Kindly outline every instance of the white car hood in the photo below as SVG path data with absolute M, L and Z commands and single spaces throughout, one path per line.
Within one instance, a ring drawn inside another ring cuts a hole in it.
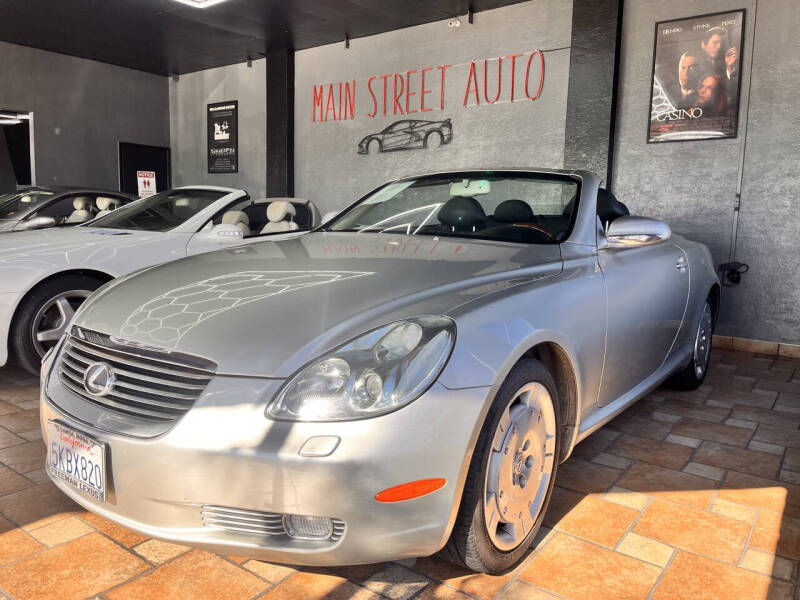
M 145 242 L 155 236 L 164 236 L 159 232 L 133 231 L 114 229 L 79 227 L 61 228 L 23 232 L 16 232 L 12 235 L 0 237 L 0 264 L 12 262 L 16 259 L 28 259 L 37 257 L 58 255 L 67 256 L 72 250 L 81 249 L 89 253 L 105 247 L 134 242 Z

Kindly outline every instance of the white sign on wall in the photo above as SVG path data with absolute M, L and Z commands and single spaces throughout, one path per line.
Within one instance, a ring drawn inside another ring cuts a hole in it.
M 156 176 L 155 172 L 149 171 L 137 171 L 137 178 L 138 194 L 139 198 L 143 198 L 152 195 L 156 193 Z

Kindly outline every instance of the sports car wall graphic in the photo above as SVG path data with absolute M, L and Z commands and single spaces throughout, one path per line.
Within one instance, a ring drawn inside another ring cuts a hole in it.
M 453 138 L 453 133 L 451 119 L 440 121 L 412 120 L 396 121 L 380 132 L 365 136 L 358 144 L 358 154 L 368 154 L 374 152 L 386 152 L 404 150 L 422 149 L 449 144 Z

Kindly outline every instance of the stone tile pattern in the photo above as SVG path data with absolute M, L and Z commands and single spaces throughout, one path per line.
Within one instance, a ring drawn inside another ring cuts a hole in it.
M 84 510 L 69 501 L 43 476 L 43 443 L 32 433 L 38 425 L 37 382 L 12 366 L 0 370 L 0 597 L 14 600 L 57 597 L 65 599 L 238 598 L 490 599 L 589 598 L 673 599 L 724 598 L 763 600 L 800 599 L 800 359 L 768 356 L 717 347 L 706 383 L 695 392 L 656 390 L 577 446 L 572 456 L 561 466 L 551 505 L 533 548 L 518 569 L 498 577 L 471 573 L 435 557 L 326 569 L 299 568 L 210 553 L 145 538 Z

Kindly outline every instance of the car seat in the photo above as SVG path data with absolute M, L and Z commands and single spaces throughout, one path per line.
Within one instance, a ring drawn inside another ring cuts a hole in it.
M 73 211 L 67 218 L 66 223 L 70 224 L 83 223 L 88 221 L 94 218 L 91 209 L 93 207 L 91 198 L 80 196 L 73 199 Z
M 228 211 L 223 214 L 221 224 L 229 224 L 236 225 L 242 232 L 244 236 L 250 236 L 249 219 L 247 214 L 242 211 Z
M 269 222 L 262 228 L 261 233 L 275 233 L 291 231 L 295 231 L 299 229 L 298 225 L 293 219 L 296 213 L 294 205 L 289 202 L 283 201 L 276 201 L 270 203 L 267 207 L 266 213 Z M 285 220 L 287 216 L 289 220 Z
M 119 207 L 120 202 L 117 198 L 105 197 L 100 196 L 95 199 L 96 206 L 99 210 L 97 217 L 103 216 L 111 212 Z
M 518 199 L 510 199 L 500 203 L 495 209 L 492 218 L 495 221 L 501 223 L 530 222 L 535 221 L 535 217 L 532 209 L 528 203 Z
M 453 232 L 473 232 L 477 229 L 485 225 L 487 218 L 483 209 L 475 198 L 466 196 L 453 196 L 442 206 L 437 215 L 439 221 Z

